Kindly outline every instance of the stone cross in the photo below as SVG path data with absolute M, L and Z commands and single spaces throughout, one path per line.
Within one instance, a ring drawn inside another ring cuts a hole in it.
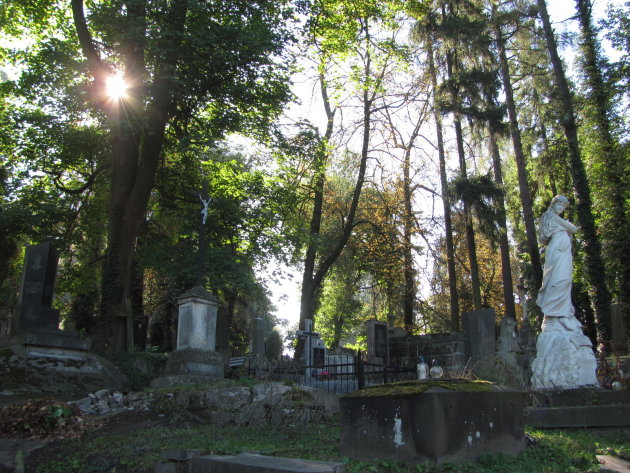
M 320 334 L 316 332 L 313 332 L 313 323 L 311 319 L 305 319 L 305 330 L 301 330 L 297 331 L 297 335 L 304 338 L 305 342 L 304 353 L 304 362 L 305 366 L 310 367 L 314 366 L 316 362 L 322 366 L 321 360 L 325 359 L 325 348 L 320 338 Z M 310 376 L 311 372 L 311 368 L 307 368 L 306 376 Z

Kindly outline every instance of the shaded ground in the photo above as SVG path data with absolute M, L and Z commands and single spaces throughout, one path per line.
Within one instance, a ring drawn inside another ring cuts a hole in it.
M 113 472 L 122 473 L 126 471 L 149 472 L 159 457 L 159 452 L 146 443 L 144 439 L 147 433 L 168 432 L 173 428 L 170 420 L 154 412 L 127 411 L 105 418 L 96 417 L 86 420 L 96 428 L 87 432 L 79 438 L 50 440 L 40 449 L 35 451 L 27 458 L 25 471 L 43 473 Z M 127 470 L 127 464 L 135 457 L 143 460 Z
M 606 453 L 617 457 L 630 454 L 630 437 L 620 431 L 604 436 L 583 430 L 529 431 L 530 444 L 526 450 L 516 457 L 490 456 L 482 458 L 476 463 L 435 467 L 420 465 L 411 469 L 387 460 L 364 462 L 343 459 L 339 452 L 339 425 L 334 419 L 311 424 L 269 424 L 264 417 L 253 419 L 249 425 L 217 425 L 199 415 L 199 411 L 158 412 L 149 410 L 124 410 L 115 415 L 101 416 L 77 414 L 83 420 L 77 421 L 72 414 L 54 416 L 61 411 L 54 402 L 52 411 L 49 405 L 31 401 L 28 411 L 33 413 L 29 419 L 38 419 L 46 425 L 50 416 L 59 422 L 56 427 L 43 435 L 44 446 L 27 455 L 25 473 L 152 473 L 163 452 L 168 450 L 193 449 L 209 454 L 234 454 L 242 452 L 255 452 L 268 455 L 309 459 L 346 462 L 346 473 L 559 473 L 589 473 L 599 471 L 596 455 Z M 6 436 L 0 423 L 0 437 Z M 0 473 L 8 471 L 0 468 Z

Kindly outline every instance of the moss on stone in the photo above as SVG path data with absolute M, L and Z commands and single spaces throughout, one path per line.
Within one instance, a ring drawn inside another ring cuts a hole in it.
M 494 384 L 487 381 L 480 380 L 460 379 L 450 379 L 446 380 L 415 380 L 371 386 L 355 392 L 345 394 L 341 397 L 350 398 L 386 397 L 399 398 L 405 398 L 422 393 L 433 387 L 438 387 L 458 392 L 487 392 L 491 391 Z

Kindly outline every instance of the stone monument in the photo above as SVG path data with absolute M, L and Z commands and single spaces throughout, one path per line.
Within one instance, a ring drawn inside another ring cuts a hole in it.
M 125 376 L 107 360 L 89 351 L 91 341 L 70 330 L 59 330 L 59 311 L 52 306 L 58 259 L 58 253 L 49 241 L 36 245 L 28 246 L 26 250 L 19 302 L 10 334 L 0 334 L 0 383 L 4 391 L 58 393 L 83 393 L 103 388 L 114 389 L 124 389 L 127 382 Z
M 154 380 L 151 385 L 158 387 L 190 383 L 204 383 L 223 377 L 224 368 L 222 356 L 216 350 L 216 329 L 218 301 L 208 290 L 201 286 L 197 286 L 182 294 L 178 299 L 179 310 L 177 339 L 177 349 L 171 353 L 165 369 L 165 376 Z
M 464 351 L 469 360 L 469 366 L 473 367 L 482 360 L 495 355 L 496 347 L 495 325 L 496 315 L 494 309 L 489 308 L 470 311 L 462 314 L 464 338 Z
M 18 308 L 18 317 L 15 332 L 24 332 L 29 330 L 58 329 L 59 319 L 59 310 L 52 308 L 52 301 L 58 261 L 58 252 L 48 241 L 37 245 L 29 245 L 26 250 Z
M 305 344 L 302 358 L 305 368 L 305 376 L 310 377 L 318 372 L 318 370 L 325 366 L 326 354 L 326 349 L 324 344 L 320 337 L 319 333 L 313 331 L 313 321 L 310 319 L 305 319 L 305 330 L 301 330 L 297 331 L 297 335 L 305 340 Z
M 366 320 L 367 342 L 367 361 L 373 363 L 386 363 L 389 355 L 389 344 L 388 327 L 387 323 L 379 321 L 375 319 Z
M 540 219 L 539 238 L 542 244 L 546 246 L 543 281 L 536 302 L 541 308 L 544 315 L 542 330 L 536 344 L 537 354 L 532 366 L 532 388 L 537 389 L 572 388 L 598 384 L 596 376 L 596 361 L 590 339 L 583 334 L 581 325 L 574 315 L 574 308 L 571 301 L 572 273 L 572 259 L 571 248 L 572 236 L 577 232 L 577 227 L 559 216 L 569 204 L 567 197 L 558 195 L 553 199 L 548 209 Z

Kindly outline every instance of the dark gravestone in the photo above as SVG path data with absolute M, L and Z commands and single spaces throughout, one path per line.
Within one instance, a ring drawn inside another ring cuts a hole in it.
M 55 282 L 58 259 L 58 253 L 49 241 L 36 245 L 27 247 L 26 252 L 18 310 L 19 315 L 17 327 L 18 332 L 41 329 L 48 330 L 57 330 L 59 321 L 59 311 L 51 307 Z
M 466 356 L 470 359 L 470 366 L 487 357 L 495 355 L 496 348 L 495 327 L 495 313 L 494 309 L 482 309 L 463 313 L 464 348 Z
M 226 306 L 220 305 L 217 312 L 216 337 L 216 346 L 215 350 L 221 354 L 226 362 L 230 355 L 229 330 L 229 320 Z
M 252 355 L 257 355 L 263 357 L 265 356 L 265 343 L 264 339 L 265 331 L 265 321 L 261 318 L 254 318 L 252 321 L 251 349 L 250 351 Z
M 325 348 L 321 347 L 313 347 L 312 350 L 312 366 L 320 368 L 325 366 Z
M 391 392 L 380 395 L 370 395 L 368 390 L 344 395 L 340 398 L 341 420 L 340 446 L 342 455 L 361 460 L 388 459 L 412 465 L 429 463 L 460 462 L 471 461 L 482 455 L 503 453 L 510 455 L 519 453 L 525 448 L 524 425 L 524 394 L 517 391 L 507 391 L 494 388 L 489 392 L 457 392 L 435 386 L 422 393 L 408 395 L 397 392 L 395 385 L 391 385 Z M 364 392 L 369 395 L 362 398 Z
M 366 321 L 367 329 L 368 361 L 374 362 L 377 361 L 384 361 L 388 354 L 388 328 L 387 324 L 373 319 Z
M 376 357 L 381 357 L 383 358 L 387 356 L 388 348 L 388 340 L 387 325 L 383 324 L 379 324 L 374 326 L 375 334 L 375 353 Z

